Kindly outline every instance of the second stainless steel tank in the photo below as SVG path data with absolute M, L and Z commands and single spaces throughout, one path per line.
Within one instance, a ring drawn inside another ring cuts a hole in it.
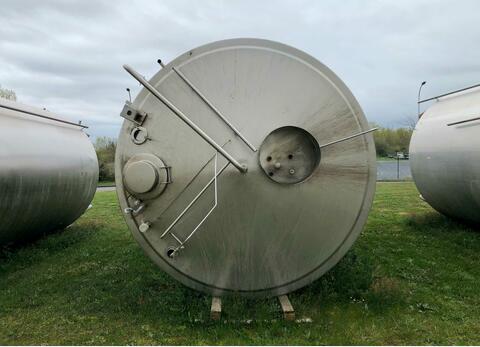
M 64 228 L 73 222 L 86 210 L 94 195 L 98 178 L 98 163 L 93 146 L 81 126 L 56 120 L 58 117 L 49 112 L 0 98 L 0 245 L 29 240 L 47 232 Z
M 480 87 L 438 98 L 425 112 L 417 124 L 412 136 L 410 147 L 410 159 L 412 175 L 416 185 L 425 200 L 434 208 L 445 215 L 471 222 L 480 223 L 480 118 Z

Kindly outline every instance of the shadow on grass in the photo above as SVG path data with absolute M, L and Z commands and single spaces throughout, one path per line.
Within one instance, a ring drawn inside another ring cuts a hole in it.
M 10 273 L 30 265 L 48 262 L 48 266 L 41 271 L 32 267 L 29 279 L 18 279 L 17 285 L 19 292 L 8 301 L 16 307 L 30 309 L 31 302 L 22 298 L 34 298 L 36 302 L 73 319 L 79 316 L 98 316 L 114 320 L 121 316 L 124 322 L 142 321 L 156 324 L 160 321 L 174 323 L 202 323 L 215 324 L 209 320 L 211 297 L 187 288 L 160 270 L 145 256 L 134 242 L 114 243 L 110 232 L 97 233 L 103 226 L 98 222 L 89 222 L 74 226 L 61 233 L 50 235 L 29 246 L 21 247 L 7 251 L 10 265 L 4 264 Z M 307 312 L 320 312 L 321 308 L 354 302 L 367 303 L 371 310 L 386 311 L 402 299 L 402 293 L 395 279 L 382 278 L 374 275 L 375 266 L 368 254 L 360 253 L 354 248 L 331 270 L 310 285 L 291 294 L 291 298 L 300 315 Z M 265 324 L 273 319 L 281 320 L 280 309 L 276 298 L 258 299 L 231 296 L 223 299 L 224 311 L 221 318 L 231 323 L 254 319 L 256 324 Z M 199 329 L 206 324 L 198 324 Z M 63 258 L 56 256 L 64 254 Z
M 319 279 L 289 295 L 300 316 L 309 311 L 318 312 L 325 308 L 338 306 L 339 304 L 360 303 L 368 305 L 369 309 L 374 312 L 385 312 L 400 304 L 405 303 L 405 296 L 397 279 L 374 275 L 374 265 L 372 259 L 359 254 L 353 249 L 331 270 Z M 137 269 L 143 274 L 142 279 L 137 285 L 130 287 L 131 283 L 126 283 L 112 290 L 117 298 L 117 305 L 122 305 L 119 309 L 136 313 L 146 317 L 151 316 L 153 320 L 160 318 L 172 322 L 209 322 L 209 311 L 211 300 L 210 296 L 189 289 L 163 273 L 155 273 L 154 278 L 144 269 Z M 224 310 L 222 314 L 222 319 L 232 323 L 253 319 L 257 322 L 265 322 L 274 319 L 281 320 L 281 312 L 277 298 L 248 298 L 236 296 L 227 296 L 222 299 Z
M 48 254 L 49 257 L 57 253 L 62 252 L 71 247 L 90 238 L 92 234 L 99 230 L 102 226 L 102 224 L 97 222 L 90 222 L 81 226 L 73 225 L 64 229 L 45 233 L 33 240 L 26 241 L 0 247 L 0 262 L 3 261 L 20 257 L 28 253 L 29 258 Z
M 357 298 L 361 297 L 369 288 L 373 280 L 373 272 L 374 268 L 371 259 L 357 254 L 356 250 L 352 248 L 338 264 L 320 278 L 309 285 L 295 292 L 296 295 L 316 296 L 324 299 L 331 296 L 347 299 L 352 297 Z
M 378 311 L 384 311 L 404 302 L 405 298 L 398 280 L 393 278 L 379 276 L 375 274 L 375 265 L 373 261 L 370 257 L 360 253 L 353 247 L 338 264 L 323 276 L 308 286 L 301 289 L 294 293 L 295 298 L 302 301 L 307 305 L 314 305 L 320 303 L 324 305 L 336 305 L 340 302 L 359 302 L 367 304 L 371 310 Z
M 172 323 L 201 323 L 209 322 L 210 296 L 187 288 L 157 268 L 145 257 L 138 253 L 134 252 L 109 263 L 108 267 L 98 270 L 95 275 L 89 274 L 83 281 L 89 285 L 79 288 L 74 284 L 81 280 L 72 278 L 70 282 L 75 288 L 75 294 L 69 293 L 69 305 L 74 306 L 74 311 L 88 315 L 100 313 L 116 317 L 121 312 L 122 317 L 139 317 L 153 323 L 159 320 Z M 378 278 L 374 276 L 374 267 L 370 258 L 357 255 L 353 249 L 334 268 L 318 280 L 290 295 L 293 303 L 300 315 L 309 311 L 316 312 L 321 307 L 335 306 L 340 303 L 359 302 L 366 302 L 371 310 L 384 311 L 403 300 L 398 283 L 393 279 Z M 281 320 L 281 311 L 276 298 L 261 298 L 255 299 L 236 296 L 227 296 L 222 299 L 224 310 L 221 318 L 231 323 L 238 323 L 253 318 L 258 324 L 274 319 Z
M 476 232 L 480 231 L 480 226 L 471 224 L 460 220 L 445 216 L 437 212 L 433 211 L 418 213 L 412 213 L 406 220 L 407 226 L 420 230 L 427 228 L 446 232 L 458 230 L 465 231 Z

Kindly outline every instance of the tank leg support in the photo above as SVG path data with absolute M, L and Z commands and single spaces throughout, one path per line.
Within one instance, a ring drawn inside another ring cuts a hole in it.
M 281 306 L 281 308 L 283 312 L 283 318 L 288 321 L 294 321 L 295 319 L 295 312 L 291 303 L 287 295 L 282 295 L 277 297 Z
M 212 301 L 211 305 L 210 316 L 212 320 L 219 320 L 221 316 L 221 298 L 219 297 L 212 297 Z

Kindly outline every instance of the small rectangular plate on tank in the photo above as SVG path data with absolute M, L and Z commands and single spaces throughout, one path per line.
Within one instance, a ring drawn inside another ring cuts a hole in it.
M 142 125 L 147 117 L 147 113 L 143 111 L 135 109 L 132 104 L 128 101 L 127 101 L 122 111 L 121 112 L 120 116 L 138 125 Z

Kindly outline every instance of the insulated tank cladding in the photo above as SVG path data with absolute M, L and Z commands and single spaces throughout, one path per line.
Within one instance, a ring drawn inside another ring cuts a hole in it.
M 87 209 L 94 195 L 98 179 L 98 164 L 96 154 L 92 144 L 80 125 L 59 120 L 57 116 L 49 112 L 0 98 L 0 128 L 2 132 L 0 139 L 0 245 L 27 241 L 48 232 L 64 228 L 75 221 Z
M 413 179 L 423 198 L 435 209 L 442 214 L 458 219 L 474 223 L 480 223 L 480 87 L 469 90 L 441 97 L 423 113 L 414 130 L 410 144 L 410 160 Z

